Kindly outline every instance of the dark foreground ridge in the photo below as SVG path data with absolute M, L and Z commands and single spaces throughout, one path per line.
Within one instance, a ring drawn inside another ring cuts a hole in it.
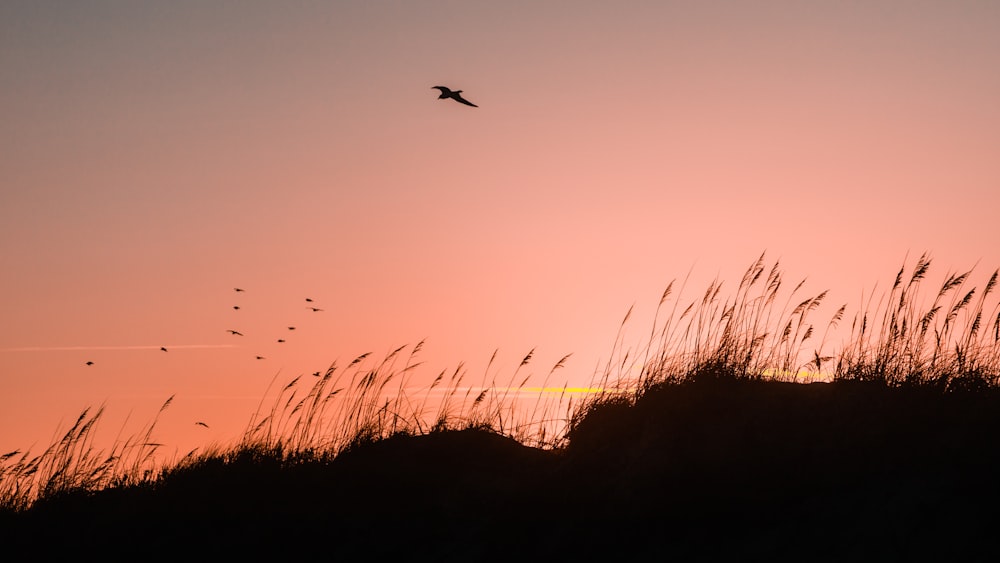
M 590 408 L 570 432 L 568 447 L 552 451 L 533 449 L 488 430 L 472 428 L 393 438 L 357 445 L 332 460 L 281 461 L 263 452 L 246 451 L 228 460 L 209 460 L 169 473 L 156 484 L 47 499 L 21 514 L 0 514 L 5 552 L 90 558 L 107 554 L 139 559 L 187 560 L 234 556 L 295 558 L 304 555 L 347 561 L 404 557 L 435 561 L 528 560 L 765 560 L 828 561 L 996 560 L 1000 464 L 1000 395 L 994 390 L 949 393 L 852 382 L 801 384 L 723 379 L 657 385 L 631 405 L 627 399 L 607 399 Z

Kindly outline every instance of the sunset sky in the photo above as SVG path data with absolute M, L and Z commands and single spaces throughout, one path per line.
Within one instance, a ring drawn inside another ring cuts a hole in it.
M 236 437 L 274 376 L 281 382 L 372 351 L 374 357 L 426 338 L 417 385 L 464 361 L 477 378 L 495 348 L 501 373 L 510 373 L 530 349 L 538 347 L 531 367 L 542 375 L 568 352 L 573 354 L 559 376 L 573 385 L 588 385 L 598 361 L 607 357 L 625 311 L 637 305 L 626 339 L 641 340 L 664 286 L 691 273 L 687 297 L 694 298 L 716 276 L 731 287 L 762 251 L 812 294 L 829 288 L 831 302 L 852 304 L 926 250 L 934 258 L 930 279 L 970 267 L 985 278 L 1000 263 L 1000 3 L 991 1 L 402 1 L 14 1 L 0 3 L 0 449 L 42 448 L 86 406 L 107 404 L 109 419 L 102 432 L 113 436 L 131 411 L 126 433 L 149 421 L 166 397 L 177 395 L 161 422 L 159 440 L 177 448 Z M 436 84 L 460 90 L 478 109 L 437 98 Z

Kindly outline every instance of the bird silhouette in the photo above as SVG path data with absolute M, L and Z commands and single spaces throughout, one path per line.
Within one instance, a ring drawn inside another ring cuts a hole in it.
M 230 330 L 232 329 L 226 331 L 232 334 L 232 335 L 243 336 L 243 334 L 235 330 Z
M 240 307 L 238 306 L 233 306 L 233 309 L 236 310 L 240 310 Z
M 206 428 L 210 428 L 209 427 L 206 423 L 199 421 L 194 424 L 197 425 L 202 426 Z
M 293 331 L 297 328 L 293 326 L 287 326 L 288 330 Z
M 438 99 L 445 99 L 450 98 L 460 103 L 473 107 L 478 107 L 477 105 L 470 102 L 461 96 L 462 90 L 457 90 L 453 91 L 446 87 L 442 86 L 435 86 L 431 89 L 437 89 L 441 92 Z
M 238 292 L 244 292 L 245 290 L 241 288 L 237 287 L 233 289 L 235 290 L 233 291 Z
M 315 307 L 306 307 L 314 312 L 319 312 L 324 311 L 323 309 Z
M 318 377 L 321 375 L 321 372 L 317 371 L 312 374 L 313 376 Z
M 166 347 L 160 347 L 160 350 L 166 352 L 168 351 Z
M 314 301 L 310 298 L 305 298 L 305 301 L 308 302 L 312 302 Z
M 277 342 L 279 343 L 283 343 L 286 341 L 283 339 L 278 339 Z
M 87 361 L 85 364 L 85 365 L 90 366 L 94 365 L 94 362 L 92 361 Z
M 257 355 L 259 356 L 256 356 L 257 361 L 258 360 L 262 360 L 266 359 L 265 357 L 261 356 Z

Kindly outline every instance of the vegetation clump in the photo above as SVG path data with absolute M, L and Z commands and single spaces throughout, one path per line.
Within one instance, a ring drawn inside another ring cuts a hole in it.
M 988 305 L 998 277 L 994 271 L 981 292 L 968 284 L 971 273 L 951 274 L 928 299 L 920 292 L 931 263 L 925 254 L 909 272 L 902 267 L 886 295 L 861 305 L 841 346 L 831 345 L 848 309 L 841 305 L 823 325 L 812 322 L 828 293 L 800 296 L 801 282 L 782 298 L 783 273 L 760 258 L 751 264 L 732 296 L 722 298 L 722 282 L 713 282 L 700 298 L 686 305 L 673 297 L 674 283 L 663 292 L 647 342 L 638 349 L 626 348 L 618 336 L 608 362 L 581 400 L 564 394 L 541 395 L 528 407 L 514 399 L 529 381 L 530 351 L 504 385 L 487 369 L 478 387 L 468 386 L 463 366 L 439 374 L 417 399 L 406 393 L 422 345 L 395 350 L 376 364 L 363 354 L 342 369 L 335 364 L 306 388 L 298 377 L 277 390 L 268 409 L 259 408 L 240 439 L 229 447 L 193 452 L 171 465 L 156 464 L 153 425 L 106 453 L 93 451 L 92 432 L 101 413 L 85 411 L 66 435 L 37 457 L 15 451 L 0 458 L 0 530 L 8 531 L 15 551 L 43 535 L 62 538 L 69 554 L 86 549 L 156 549 L 180 557 L 192 542 L 207 542 L 218 555 L 336 554 L 369 559 L 420 553 L 443 560 L 600 556 L 631 560 L 668 556 L 690 559 L 759 558 L 824 560 L 869 559 L 978 559 L 1000 555 L 992 538 L 992 512 L 1000 497 L 995 477 L 1000 467 L 1000 305 Z M 543 389 L 568 358 L 563 358 L 544 375 Z

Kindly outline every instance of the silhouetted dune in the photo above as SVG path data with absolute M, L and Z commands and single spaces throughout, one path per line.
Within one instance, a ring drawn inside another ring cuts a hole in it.
M 782 272 L 758 259 L 747 271 L 732 298 L 720 299 L 718 282 L 687 308 L 678 307 L 651 329 L 649 343 L 637 354 L 617 348 L 582 403 L 536 400 L 527 421 L 518 419 L 511 401 L 513 384 L 533 356 L 529 351 L 506 383 L 495 378 L 474 392 L 461 368 L 436 376 L 423 399 L 383 396 L 390 382 L 405 390 L 421 341 L 406 355 L 401 346 L 370 367 L 367 353 L 301 382 L 301 375 L 280 388 L 270 409 L 258 410 L 235 447 L 187 456 L 173 466 L 151 469 L 153 425 L 108 453 L 93 451 L 91 433 L 102 411 L 82 413 L 69 431 L 40 455 L 16 451 L 0 456 L 0 522 L 5 558 L 43 553 L 50 558 L 111 556 L 164 560 L 313 557 L 324 560 L 539 561 L 589 560 L 1000 561 L 995 515 L 1000 504 L 1000 306 L 986 302 L 1000 277 L 995 270 L 981 293 L 964 285 L 969 273 L 949 275 L 929 304 L 916 298 L 931 261 L 924 255 L 908 277 L 901 267 L 886 297 L 854 314 L 850 340 L 834 355 L 823 351 L 827 331 L 845 318 L 846 305 L 837 309 L 815 347 L 810 315 L 826 295 L 778 298 Z M 803 374 L 829 376 L 831 383 L 791 383 Z M 567 424 L 551 432 L 540 420 Z M 430 392 L 440 385 L 440 399 L 429 405 Z M 672 283 L 663 293 L 660 308 L 670 299 Z
M 572 473 L 582 478 L 603 474 L 615 488 L 595 490 L 594 499 L 603 512 L 628 516 L 623 529 L 665 529 L 694 554 L 718 550 L 718 555 L 756 555 L 794 559 L 922 559 L 935 552 L 942 559 L 994 551 L 992 506 L 1000 499 L 994 475 L 1000 467 L 998 395 L 994 392 L 941 394 L 925 388 L 901 389 L 851 382 L 801 384 L 715 379 L 653 388 L 633 406 L 617 404 L 597 406 L 571 434 L 566 456 L 574 461 Z
M 23 514 L 5 516 L 7 543 L 26 548 L 41 540 L 49 553 L 146 553 L 167 558 L 197 556 L 294 556 L 304 554 L 347 560 L 415 556 L 449 561 L 602 557 L 628 560 L 750 558 L 794 560 L 969 560 L 999 554 L 994 535 L 1000 461 L 996 440 L 1000 426 L 1000 397 L 996 392 L 949 393 L 846 382 L 805 384 L 705 378 L 653 387 L 631 404 L 622 398 L 594 405 L 570 432 L 569 446 L 556 450 L 533 449 L 486 429 L 451 430 L 416 436 L 402 435 L 354 445 L 334 459 L 300 457 L 286 462 L 271 452 L 248 449 L 226 459 L 210 459 L 170 472 L 156 484 L 45 499 Z

